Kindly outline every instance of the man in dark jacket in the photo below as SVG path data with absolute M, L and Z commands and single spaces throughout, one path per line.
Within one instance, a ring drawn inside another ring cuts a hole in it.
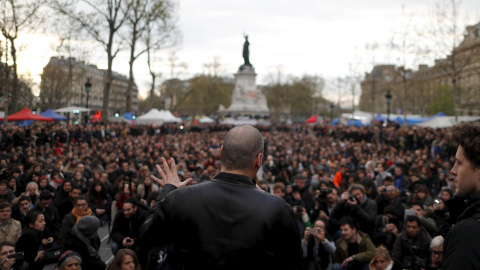
M 138 202 L 136 198 L 132 197 L 127 199 L 123 204 L 123 209 L 118 212 L 113 222 L 111 234 L 111 237 L 113 241 L 111 246 L 113 255 L 114 254 L 115 256 L 119 249 L 126 248 L 130 249 L 135 250 L 138 245 L 138 241 L 140 228 L 143 223 L 148 216 L 148 211 L 144 210 L 138 206 Z
M 480 265 L 480 236 L 478 232 L 480 229 L 480 153 L 480 127 L 467 122 L 451 128 L 451 140 L 458 146 L 455 158 L 456 162 L 450 173 L 455 177 L 457 191 L 457 197 L 447 201 L 447 206 L 451 215 L 450 220 L 456 220 L 456 224 L 451 229 L 446 238 L 444 245 L 443 269 L 478 269 Z
M 263 149 L 263 138 L 259 131 L 251 126 L 246 125 L 233 128 L 226 134 L 220 153 L 222 163 L 221 171 L 212 180 L 190 186 L 191 178 L 180 183 L 174 160 L 170 158 L 170 167 L 162 157 L 163 169 L 157 164 L 157 169 L 162 179 L 151 177 L 164 188 L 158 197 L 153 210 L 143 226 L 140 244 L 141 249 L 147 251 L 156 244 L 173 245 L 173 264 L 180 269 L 296 269 L 302 254 L 300 234 L 292 208 L 282 198 L 266 193 L 256 186 L 253 180 L 262 163 Z
M 344 216 L 348 216 L 352 218 L 358 222 L 359 226 L 359 230 L 365 233 L 370 234 L 374 231 L 374 224 L 377 213 L 377 203 L 373 200 L 369 198 L 365 195 L 365 189 L 363 185 L 357 184 L 352 184 L 349 189 L 348 192 L 344 192 L 341 196 L 341 200 L 333 210 L 332 215 L 339 220 Z
M 420 218 L 416 216 L 407 216 L 406 221 L 405 228 L 397 237 L 392 252 L 392 258 L 394 261 L 394 269 L 420 269 L 415 267 L 420 267 L 420 265 L 411 265 L 412 263 L 416 263 L 416 258 L 427 260 L 425 253 L 428 252 L 431 240 L 429 235 L 426 230 L 422 227 Z

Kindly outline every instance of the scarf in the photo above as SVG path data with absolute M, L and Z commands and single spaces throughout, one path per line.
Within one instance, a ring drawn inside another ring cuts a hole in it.
M 92 215 L 92 211 L 91 208 L 89 208 L 84 212 L 82 213 L 78 212 L 76 208 L 74 207 L 71 212 L 72 214 L 76 219 L 76 223 L 78 223 L 79 220 L 84 216 L 88 216 Z
M 88 239 L 78 230 L 77 225 L 75 225 L 72 230 L 72 234 L 85 244 L 90 256 L 94 258 L 99 258 L 99 256 L 98 251 L 94 248 L 90 242 L 90 240 Z

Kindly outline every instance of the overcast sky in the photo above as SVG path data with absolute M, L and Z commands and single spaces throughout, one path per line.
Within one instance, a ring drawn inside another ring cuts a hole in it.
M 257 83 L 264 84 L 268 82 L 270 76 L 279 66 L 284 74 L 299 76 L 303 74 L 314 74 L 329 79 L 349 75 L 349 65 L 359 66 L 358 61 L 363 63 L 357 72 L 369 71 L 372 61 L 365 51 L 365 44 L 374 42 L 386 43 L 395 30 L 406 19 L 402 14 L 402 4 L 408 13 L 413 13 L 415 22 L 419 24 L 433 12 L 436 0 L 343 0 L 337 1 L 301 0 L 180 0 L 178 10 L 179 29 L 182 35 L 182 42 L 176 49 L 179 60 L 185 62 L 188 68 L 180 74 L 184 79 L 203 72 L 203 64 L 212 62 L 215 56 L 221 64 L 221 71 L 225 74 L 232 75 L 243 62 L 242 53 L 244 40 L 243 33 L 248 34 L 250 43 L 250 60 L 258 74 Z M 24 51 L 20 61 L 20 72 L 30 71 L 36 80 L 51 56 L 55 55 L 51 48 L 51 40 L 44 36 L 35 38 L 35 45 L 30 44 Z M 135 62 L 135 74 L 136 82 L 143 97 L 148 90 L 149 76 L 144 59 L 140 59 Z M 463 0 L 461 14 L 470 16 L 468 24 L 480 22 L 478 1 Z M 128 53 L 122 53 L 114 62 L 114 71 L 128 75 Z M 106 68 L 106 55 L 100 51 L 90 57 L 89 62 L 101 68 Z M 170 77 L 166 60 L 170 51 L 161 52 L 162 61 L 160 66 L 163 72 L 162 80 Z M 388 62 L 389 54 L 376 57 L 375 62 Z

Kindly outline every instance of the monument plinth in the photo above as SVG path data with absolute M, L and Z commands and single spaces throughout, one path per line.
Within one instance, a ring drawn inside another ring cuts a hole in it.
M 219 111 L 222 114 L 229 114 L 233 117 L 249 117 L 253 120 L 258 119 L 267 119 L 270 115 L 270 111 L 267 105 L 267 100 L 261 91 L 257 88 L 256 81 L 256 75 L 255 70 L 249 60 L 248 39 L 246 35 L 243 53 L 244 63 L 235 74 L 235 87 L 232 96 L 232 102 L 230 107 L 225 109 L 221 104 Z

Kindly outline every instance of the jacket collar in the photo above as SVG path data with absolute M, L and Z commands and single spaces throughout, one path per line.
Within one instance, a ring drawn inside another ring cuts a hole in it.
M 458 195 L 451 199 L 446 202 L 447 207 L 453 220 L 458 221 L 470 217 L 474 215 L 480 215 L 480 191 L 478 191 L 469 196 L 464 196 Z
M 219 172 L 217 175 L 216 174 L 212 180 L 212 181 L 219 182 L 227 183 L 229 184 L 245 186 L 255 187 L 255 185 L 250 178 L 244 175 L 235 174 L 223 172 Z
M 356 235 L 356 242 L 359 246 L 363 240 L 363 234 L 359 232 L 357 232 Z M 347 250 L 348 248 L 348 244 L 346 240 L 342 238 L 342 242 L 340 243 L 341 247 L 343 250 Z

